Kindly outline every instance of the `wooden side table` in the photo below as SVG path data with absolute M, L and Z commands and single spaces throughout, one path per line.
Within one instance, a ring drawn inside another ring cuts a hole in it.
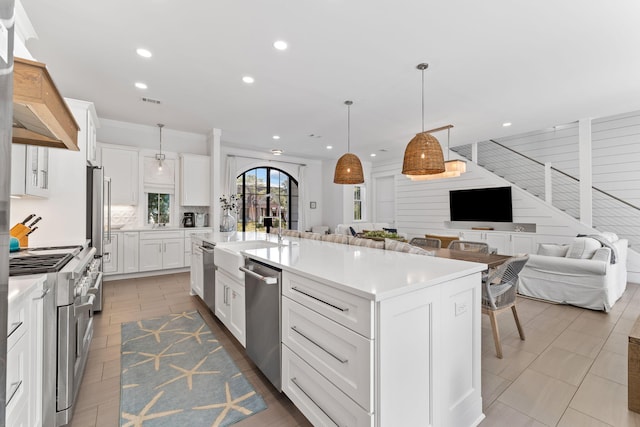
M 628 409 L 636 412 L 640 412 L 640 316 L 636 321 L 628 337 Z

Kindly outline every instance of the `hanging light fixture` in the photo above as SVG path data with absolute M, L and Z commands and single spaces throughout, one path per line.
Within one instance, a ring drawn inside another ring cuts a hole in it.
M 162 163 L 164 159 L 165 161 L 165 156 L 162 152 L 162 129 L 164 126 L 164 124 L 156 124 L 159 128 L 159 132 L 160 136 L 159 141 L 160 142 L 159 147 L 159 151 L 160 152 L 155 155 L 156 160 L 158 160 L 158 170 L 162 172 Z
M 348 100 L 343 103 L 348 106 L 348 148 L 347 153 L 340 157 L 336 165 L 334 176 L 334 183 L 339 184 L 359 184 L 364 182 L 363 168 L 360 159 L 354 154 L 350 153 L 350 106 L 354 103 Z
M 422 73 L 422 132 L 417 134 L 409 143 L 405 149 L 402 173 L 410 176 L 422 176 L 443 173 L 445 170 L 444 160 L 441 147 L 437 139 L 427 132 L 424 131 L 424 70 L 428 68 L 428 63 L 421 63 L 416 66 Z
M 429 180 L 457 177 L 466 172 L 466 162 L 458 159 L 453 160 L 448 160 L 444 162 L 445 167 L 445 171 L 441 173 L 428 175 L 410 175 L 409 178 L 414 181 Z M 450 130 L 454 125 L 447 125 L 442 127 L 430 130 L 427 132 L 434 132 L 447 129 L 447 158 L 449 157 Z

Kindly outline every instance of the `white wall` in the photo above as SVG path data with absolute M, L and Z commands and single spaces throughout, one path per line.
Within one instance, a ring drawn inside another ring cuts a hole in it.
M 287 173 L 299 182 L 300 198 L 301 203 L 300 210 L 299 227 L 306 230 L 315 225 L 323 225 L 323 165 L 321 161 L 288 156 L 280 156 L 275 160 L 273 155 L 257 153 L 253 151 L 227 147 L 223 146 L 221 150 L 220 168 L 225 171 L 225 163 L 228 155 L 235 155 L 235 177 L 248 170 L 258 167 L 274 167 Z M 304 181 L 300 183 L 299 164 L 305 164 Z M 224 186 L 226 178 L 223 171 L 219 176 Z M 316 201 L 316 209 L 310 209 L 310 201 Z M 225 193 L 226 189 L 222 188 L 220 192 Z M 221 195 L 216 195 L 216 199 Z
M 100 118 L 101 127 L 97 129 L 97 141 L 101 143 L 105 143 L 129 146 L 139 148 L 144 148 L 157 151 L 159 150 L 160 135 L 158 126 L 151 126 L 112 120 Z M 204 155 L 208 155 L 207 135 L 203 134 L 185 132 L 174 130 L 166 125 L 162 130 L 162 147 L 163 151 L 179 153 L 188 153 Z

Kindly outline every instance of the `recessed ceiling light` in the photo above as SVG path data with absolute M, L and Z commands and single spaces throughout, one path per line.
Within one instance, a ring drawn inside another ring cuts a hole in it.
M 326 148 L 326 149 L 331 150 L 333 147 L 331 145 L 327 145 Z
M 273 134 L 272 139 L 277 140 L 281 139 L 280 138 L 280 136 L 278 135 L 274 135 Z
M 512 125 L 512 123 L 510 122 L 506 122 L 501 125 L 504 127 L 508 127 Z
M 273 155 L 281 155 L 283 152 L 283 150 L 281 149 L 272 149 L 271 151 Z
M 138 48 L 136 51 L 136 53 L 140 56 L 145 58 L 149 58 L 152 57 L 152 53 L 148 50 L 143 48 Z
M 376 157 L 376 154 L 375 153 L 371 153 L 370 156 L 372 157 Z
M 249 76 L 243 76 L 242 79 L 242 81 L 248 84 L 250 84 L 254 83 L 255 79 L 253 77 Z
M 144 83 L 140 82 L 136 82 L 135 85 L 136 88 L 141 89 L 146 89 L 149 87 Z
M 275 48 L 278 50 L 285 50 L 288 48 L 288 44 L 284 41 L 282 40 L 278 40 L 273 43 L 274 48 Z

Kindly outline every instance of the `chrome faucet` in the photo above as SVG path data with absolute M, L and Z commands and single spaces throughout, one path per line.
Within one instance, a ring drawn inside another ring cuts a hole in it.
M 282 244 L 283 239 L 282 236 L 282 226 L 281 209 L 281 205 L 277 198 L 274 198 L 272 193 L 266 193 L 268 194 L 264 194 L 265 198 L 271 198 L 277 201 L 277 206 L 278 210 L 277 209 L 278 219 L 278 244 Z

